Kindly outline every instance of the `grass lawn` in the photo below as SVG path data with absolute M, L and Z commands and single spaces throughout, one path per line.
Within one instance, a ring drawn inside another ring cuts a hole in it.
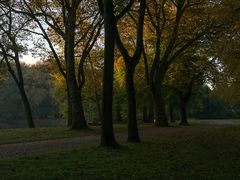
M 69 129 L 65 128 L 43 128 L 29 129 L 25 128 L 13 129 L 1 129 L 0 132 L 0 145 L 4 144 L 8 144 L 26 142 L 39 141 L 52 139 L 56 139 L 74 137 L 84 136 L 97 134 L 99 132 L 96 127 L 95 129 L 94 126 L 91 130 L 81 131 L 70 131 Z
M 231 127 L 222 129 L 210 129 L 203 132 L 196 132 L 167 135 L 161 134 L 150 134 L 148 138 L 143 143 L 137 144 L 124 144 L 122 148 L 117 150 L 109 150 L 102 148 L 87 148 L 79 150 L 74 150 L 43 154 L 0 161 L 0 179 L 45 179 L 135 179 L 180 179 L 208 179 L 225 180 L 240 179 L 240 127 Z
M 18 143 L 29 142 L 47 140 L 66 138 L 85 136 L 94 135 L 99 135 L 100 133 L 100 126 L 90 126 L 90 130 L 82 131 L 72 131 L 67 128 L 60 127 L 54 128 L 38 128 L 32 129 L 26 128 L 6 129 L 0 129 L 0 145 Z M 116 132 L 121 132 L 126 130 L 127 125 L 125 124 L 114 124 L 114 128 Z M 204 121 L 190 120 L 191 125 L 197 125 L 206 123 Z M 146 128 L 144 129 L 154 126 L 151 124 L 139 124 L 139 128 Z M 176 124 L 172 124 L 173 127 L 178 126 L 177 122 Z
M 77 137 L 95 135 L 99 135 L 100 133 L 100 126 L 90 126 L 89 130 L 78 131 L 74 130 L 72 131 L 67 128 L 58 127 L 56 128 L 34 128 L 36 129 L 26 128 L 6 129 L 0 129 L 0 145 L 27 142 L 58 139 L 65 138 Z M 126 125 L 124 124 L 118 124 L 114 126 L 117 132 L 118 132 L 122 131 L 126 129 Z
M 28 142 L 57 139 L 66 138 L 77 137 L 95 135 L 99 135 L 100 133 L 100 126 L 90 126 L 90 130 L 78 131 L 72 131 L 67 128 L 57 127 L 59 128 L 39 128 L 31 129 L 27 128 L 7 129 L 0 129 L 0 145 L 27 142 Z M 115 124 L 114 127 L 116 132 L 121 132 L 126 130 L 127 125 L 125 124 Z M 145 125 L 141 124 L 139 128 L 143 127 L 145 128 L 153 126 L 151 125 Z

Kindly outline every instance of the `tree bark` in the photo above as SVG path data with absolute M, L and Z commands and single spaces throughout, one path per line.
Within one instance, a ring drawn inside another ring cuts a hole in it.
M 22 100 L 23 103 L 26 116 L 28 125 L 28 128 L 35 128 L 35 125 L 33 120 L 32 113 L 29 101 L 25 92 L 24 86 L 19 84 L 18 85 L 18 86 Z
M 160 14 L 158 13 L 162 13 L 161 8 L 165 6 L 166 1 L 162 1 L 161 5 L 160 6 L 156 6 L 157 14 L 156 19 L 152 20 L 152 22 L 151 22 L 155 28 L 156 33 L 156 37 L 155 56 L 151 67 L 150 78 L 150 84 L 153 94 L 155 109 L 155 113 L 156 117 L 155 124 L 157 126 L 169 126 L 168 123 L 165 110 L 165 104 L 161 88 L 164 78 L 168 69 L 170 65 L 177 56 L 180 51 L 173 53 L 175 47 L 178 35 L 180 21 L 183 15 L 185 8 L 184 9 L 185 3 L 185 1 L 177 1 L 176 4 L 177 9 L 176 13 L 175 22 L 173 26 L 172 32 L 171 32 L 166 45 L 165 48 L 162 48 L 161 45 L 162 40 L 161 39 L 163 34 L 163 30 L 167 21 L 165 14 L 163 18 L 163 23 L 160 22 L 162 18 L 159 18 Z M 163 54 L 161 49 L 165 49 L 163 52 Z M 150 10 L 148 13 L 151 14 Z
M 66 67 L 67 75 L 67 81 L 68 85 L 67 85 L 69 92 L 70 99 L 72 111 L 72 120 L 71 129 L 74 130 L 87 129 L 88 127 L 86 122 L 82 104 L 81 91 L 78 86 L 75 70 L 75 38 L 76 18 L 76 8 L 75 10 L 73 6 L 72 10 L 68 10 L 68 20 L 66 29 L 66 33 L 65 50 L 66 50 L 65 55 L 66 63 L 67 69 Z
M 165 101 L 162 90 L 162 85 L 168 66 L 167 62 L 163 60 L 161 63 L 160 67 L 156 70 L 156 73 L 154 83 L 152 83 L 152 92 L 154 101 L 155 119 L 155 126 L 160 127 L 167 127 L 169 126 L 166 114 Z M 158 56 L 157 58 L 159 58 Z
M 67 94 L 67 98 L 68 108 L 68 112 L 67 119 L 68 117 L 67 122 L 67 126 L 70 127 L 71 127 L 72 123 L 72 105 L 70 96 L 69 92 L 68 88 L 69 89 L 68 87 L 66 90 Z M 66 84 L 68 84 L 67 81 Z
M 181 103 L 180 101 L 181 120 L 180 125 L 183 125 L 188 126 L 189 124 L 187 120 L 187 105 L 190 100 L 190 99 L 192 95 L 193 86 L 193 84 L 194 86 L 193 81 L 191 81 L 188 87 L 186 94 L 180 93 L 179 94 Z
M 180 100 L 182 101 L 180 106 L 181 120 L 180 125 L 183 125 L 188 126 L 189 124 L 187 120 L 187 104 L 184 100 Z
M 16 84 L 19 90 L 21 98 L 23 103 L 26 116 L 29 129 L 30 128 L 35 128 L 34 119 L 33 121 L 32 113 L 29 101 L 27 97 L 26 92 L 24 86 L 24 82 L 22 70 L 19 57 L 19 54 L 17 50 L 17 46 L 15 42 L 13 42 L 14 48 L 15 46 L 14 51 L 15 56 L 14 59 L 15 63 L 18 77 L 16 75 L 13 69 L 12 68 L 7 56 L 6 57 L 6 52 L 4 48 L 2 48 L 2 49 L 4 53 L 4 58 L 6 62 L 8 69 L 8 70 Z
M 169 126 L 168 121 L 166 115 L 165 105 L 164 98 L 162 95 L 162 87 L 161 87 L 166 73 L 169 65 L 168 65 L 166 57 L 161 59 L 160 47 L 161 41 L 160 31 L 161 30 L 157 29 L 158 35 L 157 33 L 157 38 L 155 51 L 155 55 L 151 69 L 150 78 L 150 86 L 152 93 L 154 101 L 155 120 L 154 124 L 158 127 L 165 127 Z
M 154 112 L 154 108 L 155 110 L 154 106 L 154 102 L 150 102 L 152 103 L 149 105 L 148 117 L 147 121 L 148 119 L 148 123 L 154 123 L 154 115 L 155 117 Z
M 113 102 L 113 85 L 114 63 L 114 54 L 115 40 L 116 24 L 114 15 L 114 11 L 113 0 L 104 0 L 103 3 L 104 28 L 105 30 L 105 42 L 104 47 L 105 45 L 104 56 L 104 60 L 103 81 L 103 90 L 102 111 L 102 123 L 101 130 L 102 128 L 101 135 L 101 146 L 115 148 L 118 146 L 117 142 L 116 142 L 113 130 L 113 114 L 112 110 Z
M 135 93 L 134 76 L 135 66 L 132 64 L 128 63 L 127 65 L 126 63 L 126 87 L 128 102 L 128 137 L 127 141 L 130 142 L 140 142 L 140 138 L 138 132 L 137 122 L 136 113 L 136 100 Z M 129 62 L 131 61 L 126 61 Z
M 134 80 L 134 76 L 135 68 L 139 62 L 140 59 L 142 54 L 143 46 L 143 30 L 145 13 L 146 5 L 146 0 L 141 0 L 140 3 L 138 22 L 136 29 L 137 30 L 136 47 L 135 51 L 132 56 L 130 56 L 128 50 L 124 45 L 122 41 L 118 32 L 117 30 L 116 33 L 116 41 L 118 48 L 120 51 L 123 57 L 125 63 L 126 69 L 126 88 L 128 100 L 128 142 L 140 142 L 140 140 L 138 132 L 136 114 L 136 102 Z M 130 2 L 129 7 L 133 6 Z M 129 1 L 133 3 L 135 1 Z
M 97 93 L 98 92 L 95 92 L 96 104 L 98 112 L 98 121 L 101 122 L 102 122 L 102 118 L 101 120 L 102 116 L 102 113 L 100 99 Z
M 72 120 L 71 129 L 74 130 L 88 129 L 87 122 L 86 124 L 85 116 L 82 103 L 82 98 L 80 93 L 75 89 L 72 90 L 75 90 L 71 92 L 72 111 Z
M 148 113 L 147 115 L 148 111 L 148 108 L 145 102 L 144 102 L 143 106 L 142 109 L 143 107 L 142 111 L 143 115 L 142 113 L 143 117 L 142 118 L 143 123 L 148 123 Z
M 167 127 L 169 126 L 168 121 L 166 115 L 165 104 L 164 97 L 162 95 L 162 91 L 160 87 L 159 89 L 159 85 L 156 86 L 158 86 L 155 91 L 154 94 L 154 99 L 155 115 L 155 126 L 160 127 Z

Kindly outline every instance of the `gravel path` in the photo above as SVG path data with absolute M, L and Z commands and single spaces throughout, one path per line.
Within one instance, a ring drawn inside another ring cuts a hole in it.
M 93 135 L 95 136 L 89 136 L 70 138 L 42 141 L 23 143 L 0 145 L 0 159 L 7 159 L 19 156 L 24 156 L 39 153 L 49 152 L 63 150 L 77 149 L 79 148 L 98 147 L 100 140 L 100 136 Z M 162 128 L 150 127 L 147 129 L 140 129 L 139 131 L 142 141 L 147 141 L 153 137 L 160 136 L 158 137 L 176 135 L 180 133 L 187 133 L 191 134 L 191 133 L 208 131 L 211 129 L 231 127 L 233 124 L 222 120 L 222 123 L 214 121 L 209 121 L 209 123 L 207 124 L 184 127 Z M 117 133 L 116 136 L 117 142 L 124 143 L 126 139 L 126 132 L 124 133 Z

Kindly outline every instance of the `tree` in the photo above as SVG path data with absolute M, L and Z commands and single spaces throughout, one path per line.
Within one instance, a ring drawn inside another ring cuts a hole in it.
M 116 148 L 118 145 L 115 139 L 113 129 L 113 111 L 112 107 L 113 101 L 113 83 L 114 61 L 114 50 L 116 26 L 116 23 L 114 13 L 114 9 L 113 0 L 98 0 L 99 6 L 100 11 L 103 16 L 104 22 L 104 34 L 105 39 L 104 44 L 104 58 L 103 81 L 103 86 L 102 109 L 102 124 L 101 129 L 102 127 L 101 136 L 101 146 Z
M 116 25 L 119 19 L 120 19 L 128 12 L 132 5 L 134 1 L 130 0 L 127 4 L 125 1 L 120 2 L 116 1 L 116 6 L 114 6 L 113 0 L 98 0 L 99 8 L 104 18 L 105 38 L 105 46 L 104 63 L 103 86 L 103 100 L 102 104 L 103 111 L 101 144 L 104 146 L 109 146 L 111 147 L 116 146 L 116 142 L 113 133 L 112 121 L 113 115 L 112 111 L 113 93 L 113 82 L 114 62 L 114 45 L 116 38 L 118 43 L 120 42 Z M 109 134 L 109 136 L 106 135 Z
M 6 68 L 4 66 L 4 60 L 3 58 L 0 62 L 0 85 L 3 83 L 6 77 Z
M 177 60 L 179 56 L 196 42 L 200 42 L 199 40 L 204 38 L 204 34 L 210 34 L 213 29 L 217 27 L 221 27 L 221 23 L 214 21 L 214 18 L 211 16 L 209 8 L 213 8 L 217 4 L 211 1 L 207 2 L 190 0 L 180 0 L 172 1 L 164 0 L 162 1 L 154 0 L 149 2 L 147 8 L 147 21 L 148 35 L 149 39 L 145 40 L 151 44 L 145 49 L 149 51 L 148 53 L 153 54 L 149 75 L 150 86 L 154 100 L 155 114 L 156 117 L 155 126 L 168 126 L 168 122 L 166 116 L 164 99 L 162 89 L 162 84 L 170 65 Z
M 101 86 L 102 80 L 102 72 L 103 68 L 102 64 L 103 54 L 103 48 L 99 47 L 97 47 L 88 55 L 88 60 L 85 67 L 85 73 L 87 78 L 86 79 L 86 84 L 83 92 L 85 101 L 91 106 L 92 104 L 92 108 L 90 108 L 91 115 L 92 114 L 94 114 L 94 118 L 92 118 L 92 122 L 96 124 L 100 123 L 102 120 L 101 121 L 102 115 L 101 100 L 102 84 Z
M 32 18 L 36 23 L 42 32 L 42 35 L 35 31 L 34 33 L 43 36 L 47 42 L 55 60 L 60 72 L 66 81 L 68 104 L 69 124 L 72 129 L 84 129 L 88 128 L 85 117 L 82 101 L 82 91 L 85 81 L 84 69 L 83 67 L 88 55 L 93 47 L 101 31 L 101 21 L 96 10 L 94 2 L 82 1 L 83 0 L 65 1 L 38 1 L 34 2 L 25 0 L 22 1 L 23 10 L 15 10 L 15 12 L 24 14 Z M 57 49 L 58 48 L 62 46 L 63 54 L 64 54 L 62 58 L 58 55 Z M 60 41 L 55 39 L 55 42 L 51 37 L 53 32 L 57 38 L 60 37 Z M 78 72 L 75 71 L 77 59 L 78 55 L 80 58 L 78 61 Z M 64 58 L 64 63 L 62 63 L 61 59 Z M 77 48 L 81 48 L 80 52 Z M 77 49 L 79 53 L 76 53 Z
M 17 14 L 13 13 L 11 9 L 14 4 L 11 4 L 11 2 L 7 2 L 7 3 L 4 2 L 0 4 L 1 19 L 0 30 L 1 34 L 0 49 L 0 54 L 1 56 L 4 60 L 6 64 L 9 73 L 10 73 L 16 84 L 20 93 L 24 107 L 25 112 L 29 128 L 35 128 L 35 126 L 32 115 L 32 112 L 28 98 L 25 90 L 22 70 L 20 62 L 20 54 L 24 52 L 24 46 L 20 42 L 26 38 L 23 37 L 28 35 L 22 30 L 29 24 L 27 23 L 31 22 L 26 18 Z
M 136 98 L 134 81 L 134 77 L 135 69 L 140 59 L 142 54 L 143 44 L 143 31 L 145 12 L 146 4 L 146 0 L 141 0 L 140 2 L 139 13 L 139 17 L 136 29 L 137 33 L 136 42 L 135 48 L 136 47 L 135 51 L 132 56 L 130 54 L 127 49 L 124 45 L 121 39 L 120 35 L 117 30 L 116 37 L 116 41 L 118 48 L 120 51 L 123 57 L 125 63 L 126 69 L 126 88 L 128 103 L 128 141 L 131 142 L 140 142 L 140 138 L 138 133 L 136 113 Z
M 239 46 L 240 38 L 239 34 L 240 20 L 239 22 L 240 15 L 239 11 L 240 5 L 239 1 L 235 1 L 229 0 L 230 1 L 223 0 L 221 7 L 218 13 L 225 12 L 223 17 L 218 17 L 224 19 L 228 22 L 220 35 L 217 36 L 217 38 L 210 38 L 210 45 L 209 50 L 212 56 L 212 57 L 216 59 L 216 63 L 218 63 L 218 70 L 214 76 L 212 83 L 215 93 L 219 98 L 227 102 L 235 102 L 239 100 L 239 68 L 240 70 L 239 61 Z M 231 20 L 226 20 L 229 16 Z
M 25 88 L 28 95 L 29 100 L 31 104 L 32 108 L 33 117 L 40 119 L 58 118 L 59 110 L 57 103 L 53 97 L 53 82 L 54 80 L 52 74 L 48 73 L 50 72 L 51 64 L 47 62 L 37 62 L 36 64 L 32 65 L 31 66 L 22 64 L 25 82 Z
M 124 63 L 122 57 L 119 53 L 116 53 L 115 56 L 114 73 L 114 92 L 115 116 L 115 121 L 118 122 L 122 122 L 123 120 L 123 108 L 125 105 L 126 94 L 125 91 L 125 76 Z
M 215 67 L 213 61 L 206 56 L 200 55 L 203 53 L 194 52 L 194 48 L 192 52 L 189 50 L 187 54 L 185 54 L 176 62 L 171 65 L 168 70 L 164 81 L 163 86 L 165 86 L 176 92 L 171 95 L 173 95 L 177 94 L 177 95 L 179 99 L 179 108 L 181 117 L 181 121 L 180 125 L 189 125 L 188 121 L 187 120 L 187 106 L 194 92 L 195 91 L 206 82 L 209 77 L 208 77 L 211 73 L 212 69 L 216 68 Z M 200 47 L 198 50 L 199 51 Z

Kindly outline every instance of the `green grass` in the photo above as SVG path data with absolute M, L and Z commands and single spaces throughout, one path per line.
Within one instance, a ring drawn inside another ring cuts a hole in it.
M 69 129 L 65 128 L 45 128 L 27 129 L 23 128 L 19 129 L 1 129 L 0 132 L 0 145 L 4 144 L 8 144 L 26 142 L 39 141 L 52 139 L 56 139 L 74 137 L 84 136 L 97 134 L 99 132 L 96 127 L 95 129 L 93 126 L 91 130 L 79 131 L 70 131 Z
M 19 143 L 28 142 L 39 141 L 56 139 L 67 138 L 85 136 L 95 135 L 99 135 L 100 133 L 100 126 L 92 126 L 91 125 L 90 130 L 78 131 L 72 131 L 67 128 L 60 128 L 62 127 L 54 128 L 39 128 L 31 129 L 27 128 L 7 129 L 0 129 L 0 145 L 7 144 Z M 121 132 L 126 130 L 127 125 L 125 124 L 115 124 L 114 127 L 116 131 L 117 132 Z M 138 127 L 142 127 L 147 128 L 145 127 L 150 127 L 153 125 L 143 125 L 143 124 Z
M 100 133 L 100 126 L 92 126 L 91 125 L 90 130 L 82 131 L 71 131 L 67 128 L 60 127 L 56 128 L 41 128 L 31 129 L 27 128 L 7 129 L 0 129 L 0 145 L 18 143 L 29 142 L 47 140 L 56 139 L 67 138 L 84 136 L 95 135 L 99 135 Z M 192 127 L 193 126 L 204 125 L 208 124 L 208 122 L 204 120 L 188 120 Z M 114 124 L 114 128 L 116 132 L 121 132 L 126 131 L 127 125 L 123 123 L 124 124 Z M 154 125 L 150 124 L 143 124 L 139 123 L 139 128 L 150 128 Z M 174 123 L 170 126 L 177 128 L 179 122 Z M 235 126 L 240 126 L 239 123 L 240 121 L 235 122 L 234 120 Z
M 82 131 L 71 131 L 67 128 L 57 127 L 59 128 L 41 128 L 31 129 L 27 128 L 7 129 L 0 129 L 0 145 L 18 143 L 29 142 L 46 140 L 57 139 L 65 138 L 78 137 L 83 136 L 96 135 L 100 134 L 100 127 L 98 126 L 92 126 L 91 125 L 90 130 Z M 114 128 L 116 132 L 121 132 L 126 130 L 127 125 L 125 124 L 114 124 Z M 192 126 L 204 124 L 207 124 L 206 121 L 191 120 L 189 121 Z M 150 128 L 154 125 L 150 124 L 143 124 L 139 123 L 139 128 Z M 173 125 L 172 123 L 172 127 L 178 127 L 178 123 L 174 123 Z
M 188 179 L 208 179 L 225 180 L 240 179 L 240 127 L 232 127 L 234 128 L 216 129 L 209 129 L 203 132 L 196 132 L 167 135 L 150 134 L 146 141 L 140 144 L 124 144 L 123 148 L 116 150 L 109 150 L 102 148 L 87 148 L 85 149 L 51 153 L 0 161 L 0 179 L 62 179 L 153 179 L 177 179 L 181 180 Z

